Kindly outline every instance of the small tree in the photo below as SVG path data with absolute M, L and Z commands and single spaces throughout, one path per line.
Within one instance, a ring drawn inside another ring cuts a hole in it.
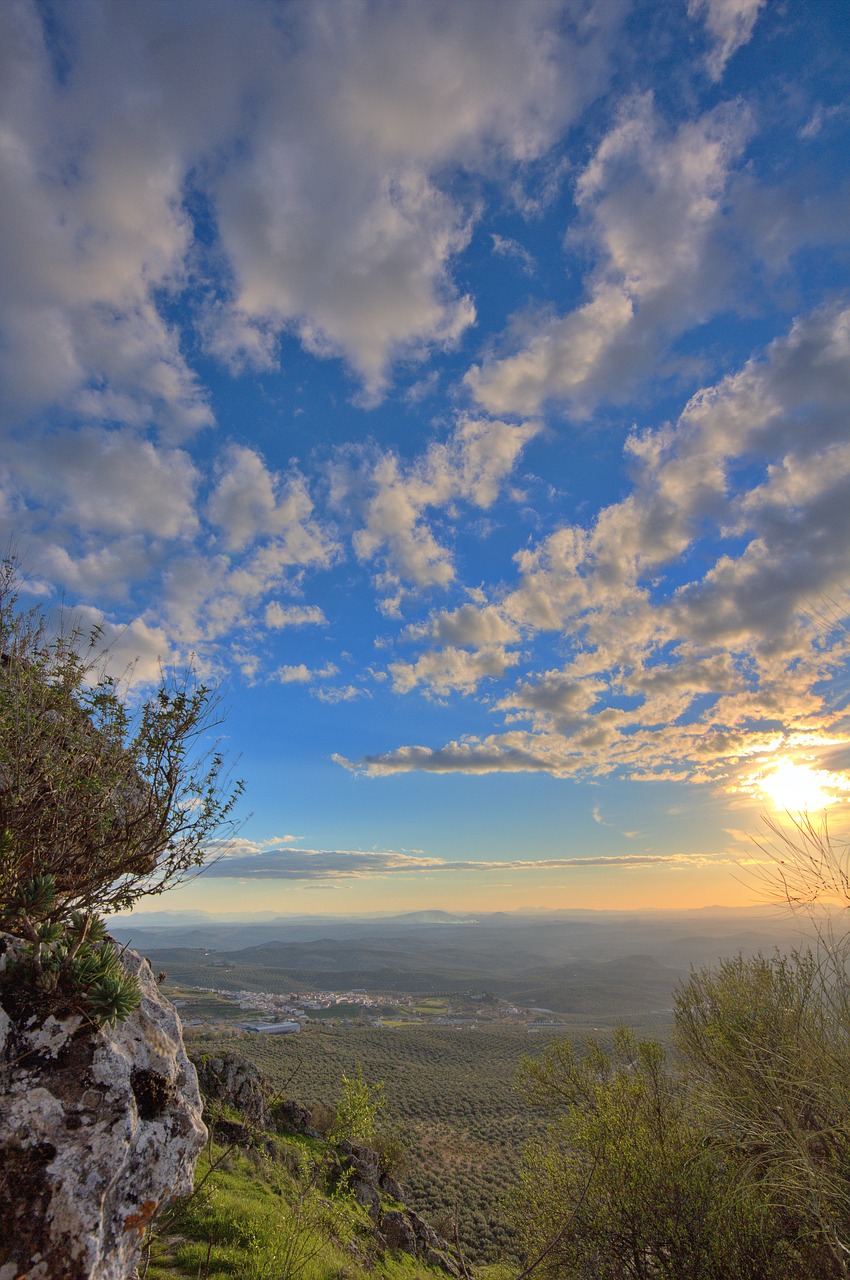
M 385 1104 L 383 1084 L 370 1086 L 363 1075 L 362 1065 L 358 1064 L 354 1076 L 342 1075 L 342 1091 L 328 1135 L 332 1141 L 345 1140 L 355 1145 L 369 1145 L 374 1141 Z
M 132 706 L 104 670 L 106 657 L 97 629 L 87 637 L 77 628 L 49 634 L 42 610 L 20 611 L 15 587 L 16 566 L 7 560 L 0 577 L 0 831 L 8 833 L 0 870 L 0 922 L 21 888 L 41 876 L 53 877 L 56 901 L 51 914 L 57 918 L 74 910 L 107 912 L 127 908 L 142 895 L 161 893 L 205 862 L 210 839 L 232 827 L 232 811 L 243 784 L 229 784 L 218 743 L 207 744 L 210 733 L 220 721 L 218 696 L 210 686 L 196 681 L 191 670 L 176 680 L 163 678 L 155 690 Z
M 97 914 L 128 908 L 142 895 L 158 894 L 198 869 L 208 856 L 210 840 L 233 828 L 232 813 L 243 784 L 229 782 L 220 748 L 209 736 L 220 721 L 218 696 L 211 686 L 198 682 L 190 670 L 178 679 L 162 678 L 155 690 L 131 703 L 106 670 L 108 656 L 97 628 L 88 635 L 71 625 L 52 633 L 43 610 L 20 608 L 17 564 L 9 559 L 0 565 L 0 926 L 31 942 L 33 975 L 41 988 L 61 985 L 86 957 L 92 963 Z

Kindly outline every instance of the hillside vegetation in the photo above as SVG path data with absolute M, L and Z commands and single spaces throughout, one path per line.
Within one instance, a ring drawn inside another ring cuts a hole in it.
M 203 1055 L 198 1062 L 210 1140 L 197 1168 L 194 1194 L 155 1217 L 147 1226 L 141 1273 L 148 1280 L 230 1280 L 328 1280 L 344 1276 L 352 1280 L 433 1280 L 459 1276 L 462 1270 L 449 1245 L 407 1206 L 393 1176 L 393 1152 L 385 1137 L 382 1091 L 370 1089 L 360 1072 L 342 1079 L 338 1103 L 322 1136 L 313 1126 L 312 1114 L 272 1093 L 251 1063 L 231 1053 L 220 1058 Z
M 672 1042 L 666 1045 L 621 1028 L 576 1044 L 552 1038 L 534 1058 L 522 1055 L 528 1041 L 514 1028 L 346 1028 L 275 1043 L 248 1037 L 245 1049 L 281 1079 L 287 1071 L 303 1096 L 331 1096 L 331 1064 L 359 1053 L 387 1084 L 387 1095 L 398 1119 L 409 1127 L 412 1167 L 406 1175 L 422 1206 L 456 1224 L 464 1248 L 474 1260 L 515 1258 L 549 1280 L 843 1280 L 850 1278 L 850 1100 L 847 1047 L 850 1042 L 850 936 L 834 931 L 836 916 L 819 915 L 814 944 L 786 954 L 738 956 L 692 972 L 675 995 Z M 789 842 L 778 875 L 792 905 L 848 892 L 848 850 L 833 848 L 826 831 L 805 822 Z M 510 1082 L 517 1065 L 528 1111 L 519 1108 Z
M 353 1026 L 310 1029 L 296 1037 L 241 1036 L 237 1040 L 204 1036 L 197 1046 L 205 1052 L 221 1052 L 234 1047 L 261 1068 L 274 1088 L 283 1089 L 321 1117 L 334 1109 L 340 1095 L 342 1076 L 360 1063 L 367 1082 L 384 1085 L 387 1112 L 402 1134 L 406 1158 L 399 1174 L 413 1207 L 451 1238 L 456 1227 L 464 1254 L 477 1264 L 516 1257 L 516 1240 L 505 1199 L 515 1180 L 519 1152 L 540 1126 L 540 1113 L 525 1104 L 515 1085 L 524 1054 L 532 1047 L 537 1051 L 553 1040 L 551 1031 L 531 1038 L 519 1027 L 496 1027 L 477 1030 L 416 1026 L 382 1030 Z

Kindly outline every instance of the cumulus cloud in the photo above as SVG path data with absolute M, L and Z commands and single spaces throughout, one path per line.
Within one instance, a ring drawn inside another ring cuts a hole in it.
M 499 158 L 522 162 L 537 158 L 608 78 L 607 52 L 622 5 L 593 21 L 578 2 L 488 0 L 485 17 L 480 3 L 360 3 L 323 0 L 281 7 L 265 0 L 243 0 L 238 24 L 223 0 L 174 7 L 159 3 L 130 7 L 95 3 L 61 7 L 48 30 L 38 4 L 17 0 L 3 9 L 2 243 L 4 247 L 2 364 L 10 405 L 23 408 L 82 396 L 89 412 L 113 413 L 117 397 L 174 431 L 192 431 L 212 420 L 202 392 L 161 309 L 159 294 L 183 288 L 195 232 L 184 198 L 188 185 L 211 201 L 218 257 L 229 290 L 201 306 L 198 329 L 211 353 L 235 367 L 273 365 L 277 335 L 294 329 L 310 351 L 345 356 L 373 395 L 383 386 L 390 358 L 423 345 L 452 343 L 472 321 L 475 307 L 451 280 L 451 261 L 469 239 L 471 211 L 442 188 L 439 177 L 452 163 L 487 172 Z
M 843 701 L 828 683 L 850 654 L 845 587 L 850 566 L 850 454 L 846 442 L 846 416 L 850 403 L 850 308 L 839 303 L 802 317 L 760 357 L 692 397 L 676 422 L 630 437 L 626 448 L 634 467 L 634 488 L 621 501 L 602 509 L 588 527 L 566 525 L 516 556 L 520 580 L 495 606 L 478 603 L 407 630 L 413 639 L 506 620 L 527 638 L 547 632 L 569 636 L 572 652 L 565 664 L 516 683 L 493 706 L 512 727 L 503 732 L 465 738 L 438 748 L 409 745 L 344 764 L 378 775 L 415 770 L 469 773 L 543 771 L 559 776 L 605 775 L 616 769 L 632 777 L 712 781 L 734 786 L 782 750 L 814 761 L 845 741 Z M 401 689 L 432 678 L 459 688 L 474 656 L 447 649 L 448 659 L 430 651 L 391 670 Z M 698 542 L 704 571 L 682 585 L 681 564 Z M 452 685 L 454 653 L 463 654 L 456 685 Z M 817 601 L 836 601 L 824 612 Z
M 343 686 L 327 686 L 319 687 L 311 691 L 318 700 L 329 705 L 334 705 L 345 702 L 350 702 L 362 697 L 368 698 L 372 695 L 364 688 L 350 684 Z
M 619 400 L 658 351 L 659 344 L 712 312 L 724 295 L 728 256 L 717 247 L 725 213 L 723 200 L 732 164 L 741 155 L 750 127 L 746 111 L 738 104 L 725 104 L 671 132 L 659 118 L 650 94 L 631 99 L 575 183 L 575 200 L 584 221 L 581 242 L 595 252 L 596 264 L 589 275 L 587 300 L 566 315 L 521 318 L 515 325 L 512 353 L 496 354 L 468 370 L 465 381 L 476 401 L 492 414 L 536 413 L 547 400 L 565 401 L 578 412 L 602 398 Z
M 446 442 L 433 442 L 422 455 L 406 464 L 395 453 L 386 453 L 358 468 L 342 464 L 335 469 L 333 500 L 337 507 L 357 512 L 359 526 L 353 533 L 353 548 L 359 560 L 366 562 L 379 561 L 378 586 L 386 593 L 386 612 L 397 613 L 406 588 L 446 587 L 456 576 L 450 548 L 440 543 L 427 519 L 427 514 L 461 499 L 482 510 L 491 507 L 526 443 L 541 429 L 535 422 L 513 424 L 498 420 L 462 417 Z
M 309 693 L 318 700 L 329 705 L 350 702 L 362 697 L 368 698 L 372 695 L 366 689 L 352 684 L 344 685 L 332 685 L 320 683 L 331 679 L 339 674 L 339 668 L 332 662 L 318 668 L 310 667 L 304 663 L 289 665 L 282 665 L 272 672 L 269 679 L 284 684 L 301 684 L 310 686 Z
M 462 646 L 476 646 L 512 643 L 521 638 L 517 626 L 495 606 L 489 605 L 465 604 L 454 610 L 437 612 L 425 622 L 408 626 L 402 634 L 405 640 L 431 639 L 445 645 Z
M 470 214 L 439 186 L 436 175 L 451 162 L 487 169 L 496 153 L 522 162 L 537 158 L 607 75 L 606 52 L 619 5 L 594 24 L 578 5 L 568 4 L 555 22 L 558 6 L 536 0 L 517 6 L 505 0 L 459 5 L 437 0 L 433 3 L 292 6 L 281 32 L 269 31 L 269 48 L 279 65 L 266 81 L 266 98 L 249 149 L 214 185 L 221 239 L 233 272 L 232 305 L 216 335 L 220 351 L 233 331 L 235 351 L 268 353 L 267 331 L 293 325 L 307 347 L 319 355 L 342 353 L 361 374 L 368 396 L 381 393 L 390 357 L 423 345 L 452 343 L 475 318 L 473 300 L 459 293 L 451 280 L 450 261 L 468 243 Z M 581 61 L 568 60 L 580 27 Z M 298 59 L 286 59 L 287 40 L 298 48 Z
M 58 522 L 85 533 L 150 535 L 169 540 L 193 534 L 199 526 L 194 504 L 199 474 L 188 454 L 181 449 L 157 446 L 130 430 L 89 426 L 75 431 L 67 430 L 43 435 L 34 451 L 31 442 L 14 442 L 6 452 L 6 466 L 13 475 L 15 485 L 28 503 L 50 505 Z
M 293 683 L 309 683 L 314 677 L 314 672 L 302 663 L 295 665 L 283 665 L 277 668 L 272 674 L 272 678 L 284 684 Z
M 455 177 L 519 172 L 539 159 L 609 80 L 609 52 L 626 4 L 617 1 L 596 16 L 579 0 L 492 0 L 479 4 L 325 0 L 281 6 L 270 0 L 244 0 L 237 23 L 227 0 L 117 7 L 97 0 L 47 11 L 34 0 L 12 0 L 0 13 L 0 423 L 10 437 L 0 476 L 0 521 L 11 534 L 26 533 L 35 559 L 64 587 L 121 594 L 164 573 L 163 616 L 180 641 L 216 640 L 280 586 L 288 569 L 328 566 L 332 537 L 315 522 L 304 478 L 275 471 L 244 443 L 218 450 L 212 478 L 175 447 L 215 421 L 195 366 L 201 349 L 231 372 L 276 368 L 282 339 L 297 339 L 312 355 L 345 359 L 371 402 L 383 393 L 397 357 L 414 358 L 455 343 L 475 319 L 474 303 L 452 274 L 480 211 L 479 201 Z M 452 577 L 451 555 L 422 517 L 431 499 L 409 492 L 410 512 L 391 515 L 394 499 L 406 506 L 389 465 L 377 484 L 361 551 L 368 561 L 383 555 L 388 598 L 397 597 L 403 583 L 441 583 Z M 486 507 L 499 484 L 498 424 L 475 437 L 474 429 L 446 465 L 461 472 L 444 484 L 436 452 L 426 479 L 438 507 L 456 496 Z M 77 455 L 69 453 L 65 427 L 81 429 Z M 267 625 L 280 626 L 284 616 L 272 610 Z
M 97 630 L 99 637 L 97 649 L 104 654 L 103 671 L 114 680 L 132 685 L 142 685 L 159 682 L 164 669 L 179 659 L 165 631 L 142 618 L 136 617 L 127 622 L 119 622 L 106 616 L 98 609 L 86 605 L 71 612 L 70 619 L 84 632 Z
M 5 419 L 51 403 L 74 403 L 90 416 L 136 422 L 154 420 L 171 433 L 186 434 L 213 421 L 204 393 L 181 353 L 178 337 L 154 304 L 154 292 L 177 284 L 191 240 L 191 228 L 182 206 L 181 187 L 189 160 L 179 133 L 159 127 L 173 103 L 152 91 L 150 33 L 144 29 L 152 11 L 96 13 L 91 5 L 66 9 L 62 18 L 73 30 L 52 33 L 70 55 L 66 76 L 59 78 L 38 6 L 20 0 L 3 8 L 1 45 L 5 48 L 0 153 L 3 284 L 0 288 L 0 372 L 3 378 Z
M 291 564 L 326 562 L 330 548 L 325 535 L 311 519 L 313 506 L 305 478 L 296 472 L 284 477 L 272 474 L 259 454 L 247 447 L 230 445 L 218 462 L 218 479 L 208 503 L 208 519 L 221 530 L 227 550 L 241 551 L 264 536 L 281 538 Z
M 280 625 L 273 601 L 263 604 L 267 597 L 288 587 L 294 592 L 301 592 L 305 572 L 327 568 L 337 554 L 337 547 L 311 519 L 295 520 L 282 536 L 262 539 L 247 548 L 241 558 L 193 551 L 171 558 L 163 570 L 163 589 L 159 607 L 173 634 L 190 647 L 205 645 L 247 626 L 256 629 L 266 607 L 272 608 L 270 628 Z M 319 621 L 313 615 L 305 621 Z
M 272 601 L 267 606 L 265 612 L 265 621 L 267 626 L 276 629 L 288 627 L 299 627 L 307 625 L 327 625 L 327 619 L 322 609 L 314 605 L 283 605 L 276 601 Z
M 445 695 L 452 691 L 471 693 L 486 677 L 500 677 L 519 661 L 519 654 L 507 652 L 503 647 L 493 645 L 483 647 L 474 652 L 452 647 L 423 653 L 413 663 L 395 662 L 390 664 L 389 669 L 395 692 L 407 693 L 419 685 L 423 685 L 436 695 Z

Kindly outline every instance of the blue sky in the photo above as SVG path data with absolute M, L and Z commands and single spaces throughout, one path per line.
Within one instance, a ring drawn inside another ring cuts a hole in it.
M 10 0 L 0 8 L 0 428 L 0 534 L 26 561 L 30 594 L 69 603 L 111 637 L 116 671 L 134 659 L 136 684 L 190 658 L 227 688 L 227 737 L 253 813 L 227 858 L 170 902 L 213 910 L 349 911 L 375 909 L 675 905 L 747 901 L 734 864 L 751 856 L 760 813 L 828 806 L 838 831 L 850 788 L 847 683 L 850 541 L 850 13 L 842 0 L 523 0 L 95 2 Z

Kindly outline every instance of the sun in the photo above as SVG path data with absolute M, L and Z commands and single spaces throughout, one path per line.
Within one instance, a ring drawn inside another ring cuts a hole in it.
M 840 798 L 829 790 L 834 780 L 828 771 L 815 769 L 785 760 L 777 764 L 773 771 L 758 780 L 758 788 L 772 803 L 777 810 L 792 813 L 814 813 L 835 803 Z

